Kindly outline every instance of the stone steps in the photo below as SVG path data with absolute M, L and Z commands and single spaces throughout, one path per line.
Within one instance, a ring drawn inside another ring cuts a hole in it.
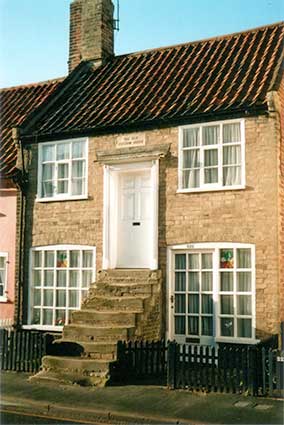
M 76 344 L 82 347 L 84 351 L 83 357 L 88 357 L 94 359 L 98 359 L 107 360 L 111 361 L 116 360 L 117 344 L 117 340 L 101 341 L 86 341 L 67 339 L 63 338 L 55 341 L 56 344 Z

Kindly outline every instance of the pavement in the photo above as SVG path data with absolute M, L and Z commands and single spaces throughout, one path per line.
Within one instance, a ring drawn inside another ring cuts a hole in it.
M 66 385 L 32 382 L 27 381 L 30 375 L 26 373 L 8 372 L 1 372 L 0 378 L 1 390 L 1 411 L 27 414 L 40 415 L 47 418 L 55 418 L 91 424 L 103 423 L 108 424 L 195 424 L 284 424 L 284 401 L 278 399 L 258 398 L 241 395 L 191 392 L 184 390 L 171 390 L 163 386 L 129 385 L 100 388 L 94 387 L 81 387 L 77 385 Z

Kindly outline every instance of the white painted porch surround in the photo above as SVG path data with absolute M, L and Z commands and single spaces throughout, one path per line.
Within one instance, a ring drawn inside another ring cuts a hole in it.
M 151 224 L 151 236 L 146 255 L 146 260 L 145 264 L 142 268 L 154 270 L 158 268 L 158 215 L 159 187 L 159 159 L 166 156 L 170 148 L 169 144 L 157 146 L 146 146 L 123 149 L 115 149 L 103 152 L 97 152 L 97 160 L 103 164 L 104 168 L 104 197 L 103 220 L 103 254 L 102 269 L 113 269 L 118 267 L 118 204 L 119 174 L 124 173 L 149 172 L 151 181 L 151 207 L 152 211 Z M 133 265 L 129 264 L 126 268 L 138 268 Z

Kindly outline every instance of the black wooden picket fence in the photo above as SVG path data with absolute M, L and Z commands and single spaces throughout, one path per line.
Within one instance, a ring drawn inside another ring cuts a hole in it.
M 219 346 L 218 348 L 206 346 L 182 345 L 172 342 L 159 341 L 155 342 L 125 342 L 119 341 L 117 349 L 116 378 L 121 381 L 128 382 L 144 381 L 150 383 L 165 383 L 171 389 L 185 389 L 212 392 L 244 393 L 256 396 L 279 396 L 284 395 L 280 388 L 283 388 L 283 352 L 271 348 L 256 346 Z
M 47 344 L 50 339 L 50 335 L 38 331 L 24 330 L 18 330 L 0 329 L 0 370 L 7 370 L 21 372 L 37 372 L 40 368 L 42 357 L 46 354 L 47 348 Z

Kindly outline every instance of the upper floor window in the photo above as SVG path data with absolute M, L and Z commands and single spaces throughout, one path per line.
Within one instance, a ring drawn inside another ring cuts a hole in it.
M 0 301 L 7 301 L 6 293 L 7 285 L 7 266 L 8 254 L 3 252 L 0 252 Z
M 38 184 L 38 198 L 42 200 L 56 200 L 74 198 L 74 199 L 87 197 L 87 139 L 74 139 L 71 140 L 41 144 L 39 146 Z
M 179 157 L 179 190 L 187 192 L 226 189 L 234 189 L 243 188 L 245 184 L 245 143 L 244 120 L 236 120 L 232 121 L 215 122 L 197 125 L 184 126 L 180 128 Z

